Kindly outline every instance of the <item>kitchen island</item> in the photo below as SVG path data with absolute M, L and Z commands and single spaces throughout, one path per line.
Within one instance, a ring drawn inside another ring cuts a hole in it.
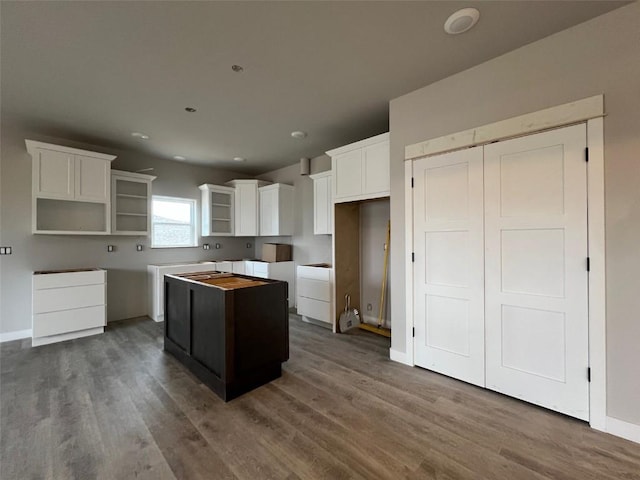
M 288 325 L 288 287 L 286 282 L 212 271 L 196 273 L 168 275 L 164 276 L 165 324 L 164 349 L 173 355 L 225 402 L 281 376 L 281 364 L 289 358 Z

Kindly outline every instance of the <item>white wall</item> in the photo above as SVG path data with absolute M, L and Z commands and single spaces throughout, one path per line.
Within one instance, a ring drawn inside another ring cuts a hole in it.
M 392 349 L 405 352 L 405 333 L 412 320 L 405 319 L 405 234 L 411 227 L 404 222 L 404 146 L 602 93 L 605 97 L 605 155 L 607 298 L 607 395 L 608 415 L 635 424 L 640 424 L 640 376 L 637 369 L 640 364 L 640 312 L 640 247 L 640 161 L 640 3 L 635 2 L 627 6 L 509 53 L 394 100 L 390 103 L 391 165 L 392 264 L 391 277 L 395 290 L 392 302 Z
M 153 183 L 153 194 L 194 198 L 200 203 L 200 191 L 197 186 L 203 183 L 222 183 L 233 178 L 243 178 L 243 175 L 149 157 L 140 154 L 75 143 L 60 139 L 40 137 L 32 132 L 17 130 L 3 122 L 1 136 L 0 243 L 4 246 L 12 246 L 13 255 L 0 257 L 0 333 L 31 329 L 31 278 L 33 270 L 76 268 L 97 266 L 108 269 L 108 321 L 146 315 L 146 264 L 246 257 L 253 255 L 253 250 L 245 247 L 247 241 L 254 242 L 253 238 L 206 237 L 203 241 L 213 245 L 209 251 L 197 248 L 151 249 L 148 237 L 37 235 L 31 235 L 31 158 L 26 151 L 25 138 L 38 140 L 118 155 L 111 168 L 130 171 L 151 167 L 156 169 L 152 173 L 158 177 Z M 116 251 L 112 253 L 105 251 L 108 244 L 116 245 Z M 144 251 L 136 252 L 136 243 L 145 245 Z M 216 241 L 224 247 L 217 251 L 212 248 Z

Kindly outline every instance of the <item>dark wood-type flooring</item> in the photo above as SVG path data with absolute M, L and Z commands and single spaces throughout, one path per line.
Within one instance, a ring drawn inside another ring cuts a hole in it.
M 5 343 L 0 348 L 1 370 L 1 454 L 0 479 L 26 479 L 307 479 L 567 479 L 640 479 L 640 445 L 594 431 L 581 422 L 417 368 L 411 368 L 388 360 L 388 339 L 364 332 L 351 335 L 333 335 L 327 330 L 303 323 L 292 315 L 290 332 L 291 354 L 281 378 L 225 405 L 162 349 L 162 325 L 143 318 L 109 324 L 106 334 L 32 349 L 28 340 Z

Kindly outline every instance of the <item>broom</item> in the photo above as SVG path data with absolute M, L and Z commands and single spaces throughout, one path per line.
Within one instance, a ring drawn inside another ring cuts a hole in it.
M 383 327 L 383 320 L 385 296 L 387 283 L 388 256 L 389 252 L 390 232 L 390 220 L 387 225 L 386 239 L 384 251 L 383 276 L 380 297 L 380 302 L 377 326 L 371 325 L 364 323 L 359 323 L 359 328 L 377 334 L 390 338 L 391 336 L 391 330 Z

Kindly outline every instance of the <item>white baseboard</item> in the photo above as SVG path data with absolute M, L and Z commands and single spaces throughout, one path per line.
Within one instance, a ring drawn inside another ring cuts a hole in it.
M 0 334 L 0 343 L 27 338 L 32 338 L 32 329 L 27 330 L 23 330 L 1 333 Z
M 402 352 L 392 349 L 389 350 L 390 354 L 390 359 L 393 361 L 401 363 L 406 365 L 413 366 L 414 366 L 412 361 L 410 361 L 410 360 L 405 352 Z
M 611 417 L 606 417 L 606 432 L 616 436 L 621 437 L 640 444 L 640 425 L 638 425 L 627 422 Z

